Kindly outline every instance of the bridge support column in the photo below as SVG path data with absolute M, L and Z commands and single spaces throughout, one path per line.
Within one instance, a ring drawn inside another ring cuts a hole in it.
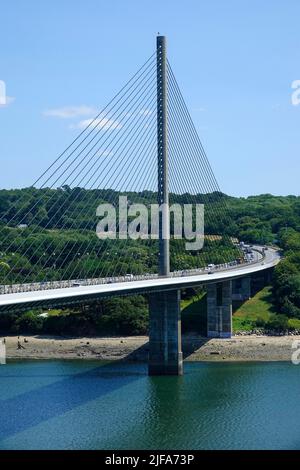
M 239 278 L 232 281 L 232 299 L 241 301 L 250 299 L 251 297 L 251 277 L 249 276 L 247 277 Z
M 251 297 L 251 277 L 249 276 L 247 277 L 243 277 L 241 280 L 241 288 L 242 300 L 249 300 Z
M 207 337 L 226 338 L 230 338 L 232 333 L 232 281 L 225 281 L 220 283 L 215 283 L 207 285 Z
M 150 294 L 149 299 L 150 326 L 149 341 L 149 375 L 182 375 L 183 371 L 183 365 L 181 339 L 180 295 L 180 290 L 174 290 Z
M 269 285 L 272 281 L 272 279 L 273 269 L 268 269 L 264 271 L 264 275 L 265 285 Z

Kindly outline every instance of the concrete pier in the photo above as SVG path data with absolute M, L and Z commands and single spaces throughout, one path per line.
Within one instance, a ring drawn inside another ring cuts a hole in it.
M 180 290 L 172 290 L 153 294 L 150 294 L 149 299 L 150 326 L 149 339 L 149 375 L 182 375 L 183 371 L 183 364 L 181 344 L 181 328 L 180 305 Z
M 251 297 L 251 276 L 246 276 L 248 277 L 244 277 L 236 279 L 237 280 L 232 281 L 232 299 L 235 300 L 249 300 Z
M 219 283 L 207 284 L 207 337 L 224 338 L 230 338 L 232 333 L 232 281 L 226 281 Z
M 273 272 L 274 269 L 268 269 L 264 271 L 264 279 L 265 285 L 267 285 L 271 284 L 272 280 Z
M 243 277 L 241 280 L 241 288 L 243 299 L 244 300 L 249 300 L 251 297 L 251 277 L 249 276 L 247 277 Z

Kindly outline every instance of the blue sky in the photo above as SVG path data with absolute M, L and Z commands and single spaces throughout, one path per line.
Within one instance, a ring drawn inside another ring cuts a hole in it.
M 300 106 L 291 105 L 292 82 L 300 78 L 300 30 L 299 26 L 300 4 L 298 0 L 147 0 L 90 0 L 80 1 L 70 0 L 22 1 L 1 2 L 0 53 L 0 79 L 5 81 L 9 98 L 8 106 L 0 106 L 0 157 L 1 161 L 0 188 L 28 187 L 77 135 L 76 124 L 85 119 L 96 110 L 100 110 L 155 49 L 155 37 L 158 32 L 167 36 L 169 58 L 221 188 L 225 193 L 242 196 L 264 193 L 299 195 L 300 151 Z M 60 115 L 65 116 L 67 107 L 71 118 L 50 115 L 52 110 L 61 110 Z

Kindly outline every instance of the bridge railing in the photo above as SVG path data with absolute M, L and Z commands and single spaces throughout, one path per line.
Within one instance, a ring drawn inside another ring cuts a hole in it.
M 59 281 L 39 282 L 22 284 L 0 285 L 0 295 L 21 293 L 26 292 L 40 291 L 54 289 L 70 288 L 75 287 L 116 283 L 137 281 L 142 280 L 155 279 L 159 277 L 158 274 L 151 273 L 140 275 L 133 275 L 129 274 L 124 276 L 118 276 L 102 278 L 76 279 Z M 246 265 L 257 264 L 260 260 L 254 259 L 240 263 L 236 259 L 230 262 L 214 265 L 212 269 L 208 267 L 174 271 L 170 273 L 170 277 L 177 277 L 190 276 L 202 274 L 208 274 L 209 272 L 224 271 L 229 270 L 239 265 L 244 266 Z M 265 258 L 265 253 L 257 248 L 253 248 L 253 250 L 259 253 L 261 257 L 260 261 Z

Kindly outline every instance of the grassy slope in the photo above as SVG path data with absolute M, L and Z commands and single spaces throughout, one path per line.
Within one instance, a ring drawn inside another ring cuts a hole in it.
M 253 324 L 256 320 L 260 319 L 267 321 L 273 311 L 271 301 L 271 287 L 265 287 L 252 298 L 241 305 L 235 312 L 233 316 L 233 331 L 243 330 L 248 331 L 253 329 Z M 182 301 L 181 305 L 182 313 L 182 323 L 183 331 L 194 331 L 201 332 L 205 334 L 206 330 L 206 297 L 205 295 L 199 300 L 196 296 L 190 299 Z
M 258 328 L 260 319 L 264 323 L 268 321 L 275 312 L 274 308 L 271 301 L 271 286 L 267 286 L 255 294 L 252 298 L 245 302 L 237 308 L 233 315 L 233 331 L 249 331 Z M 206 297 L 205 294 L 200 298 L 196 296 L 181 302 L 182 320 L 182 328 L 183 332 L 191 331 L 200 333 L 204 335 L 206 334 L 206 317 L 207 313 L 206 304 Z M 289 327 L 292 328 L 300 329 L 300 320 L 296 319 L 289 319 Z
M 256 320 L 260 319 L 267 321 L 273 311 L 271 301 L 271 287 L 265 287 L 252 298 L 241 305 L 235 312 L 233 316 L 233 331 L 243 330 L 248 331 L 253 329 L 253 324 Z M 182 326 L 183 332 L 190 331 L 200 332 L 206 335 L 206 317 L 207 313 L 206 304 L 206 297 L 204 294 L 201 299 L 200 299 L 195 296 L 181 302 L 182 318 Z
M 253 329 L 253 322 L 260 319 L 265 321 L 269 320 L 271 315 L 274 311 L 271 301 L 271 287 L 267 286 L 258 292 L 250 299 L 242 304 L 235 312 L 233 316 L 233 331 L 243 330 L 247 331 Z
M 262 319 L 265 322 L 271 319 L 272 314 L 276 313 L 271 301 L 271 286 L 267 286 L 260 291 L 252 298 L 241 305 L 235 312 L 233 316 L 233 331 L 248 331 L 260 326 L 254 323 Z M 290 318 L 288 320 L 288 328 L 300 330 L 300 319 Z

